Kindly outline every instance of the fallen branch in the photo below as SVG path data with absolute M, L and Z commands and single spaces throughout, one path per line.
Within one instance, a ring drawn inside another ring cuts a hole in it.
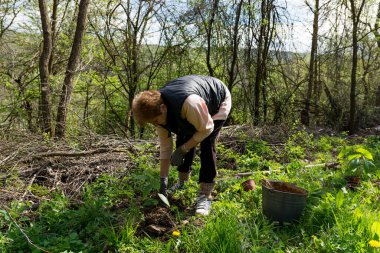
M 112 152 L 124 153 L 131 152 L 135 153 L 135 150 L 119 148 L 101 148 L 99 149 L 86 151 L 76 152 L 70 152 L 60 151 L 54 152 L 40 153 L 32 156 L 32 159 L 40 158 L 45 157 L 52 157 L 56 156 L 71 157 L 75 157 L 86 156 L 103 153 Z
M 17 151 L 11 154 L 1 161 L 0 162 L 0 166 L 4 164 L 9 160 L 13 158 L 17 155 Z
M 338 162 L 330 162 L 328 163 L 324 163 L 305 165 L 304 168 L 306 168 L 323 167 L 331 169 L 337 169 L 340 165 L 340 163 Z M 259 172 L 263 173 L 267 173 L 271 172 L 278 171 L 284 168 L 285 167 L 280 167 L 275 170 L 266 171 L 262 171 L 244 172 L 236 174 L 237 175 L 234 177 L 238 177 L 240 178 L 245 176 L 249 176 Z
M 244 173 L 239 173 L 235 176 L 238 177 L 249 176 L 254 174 L 256 172 L 242 172 Z
M 26 195 L 29 190 L 29 189 L 32 185 L 35 179 L 37 174 L 34 174 L 32 178 L 29 182 L 27 186 L 23 195 L 22 196 L 20 201 L 24 200 L 24 199 Z
M 279 168 L 275 170 L 262 170 L 250 172 L 245 172 L 236 174 L 235 178 L 241 178 L 246 176 L 250 176 L 256 174 L 256 173 L 269 174 L 273 172 L 278 172 L 283 167 Z
M 19 195 L 22 193 L 19 192 L 11 191 L 3 189 L 0 189 L 1 192 L 7 193 L 13 195 Z
M 309 168 L 318 167 L 322 167 L 326 166 L 326 163 L 321 163 L 319 164 L 313 164 L 304 166 L 304 168 Z
M 340 163 L 338 162 L 330 162 L 328 163 L 323 163 L 317 164 L 307 165 L 303 167 L 305 168 L 322 167 L 328 168 L 331 169 L 337 169 L 340 165 Z
M 33 242 L 27 235 L 23 230 L 17 223 L 10 214 L 7 210 L 4 210 L 6 214 L 11 220 L 14 224 L 19 230 L 27 240 L 29 244 L 33 246 L 34 247 L 39 250 L 47 253 L 51 253 L 51 252 L 43 248 L 42 248 L 34 243 Z

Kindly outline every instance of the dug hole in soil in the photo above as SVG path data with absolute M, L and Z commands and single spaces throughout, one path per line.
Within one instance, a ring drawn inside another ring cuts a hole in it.
M 137 230 L 136 235 L 142 235 L 140 236 L 146 235 L 155 237 L 164 235 L 169 233 L 173 231 L 176 227 L 175 218 L 170 212 L 169 208 L 161 206 L 157 206 L 152 208 L 146 208 L 144 211 L 144 219 L 139 225 Z
M 184 206 L 180 199 L 171 198 L 169 199 L 171 206 L 176 206 L 181 212 L 185 213 L 185 219 L 180 221 L 179 221 L 174 212 L 169 207 L 165 206 L 161 203 L 156 206 L 150 207 L 146 207 L 142 210 L 144 214 L 144 218 L 139 224 L 136 233 L 137 236 L 141 236 L 158 237 L 163 241 L 167 240 L 174 230 L 180 230 L 181 226 L 185 225 L 189 222 L 187 218 L 191 218 L 195 211 L 193 207 L 189 206 Z M 202 222 L 195 220 L 192 225 L 201 226 Z

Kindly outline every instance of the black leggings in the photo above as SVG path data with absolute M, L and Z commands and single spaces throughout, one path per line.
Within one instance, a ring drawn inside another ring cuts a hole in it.
M 221 129 L 225 122 L 225 120 L 214 120 L 214 128 L 213 132 L 200 143 L 200 152 L 201 165 L 199 179 L 199 183 L 213 183 L 216 176 L 216 139 Z M 178 171 L 187 173 L 191 171 L 191 167 L 195 154 L 195 146 L 185 156 L 184 163 L 180 166 L 178 166 Z M 177 135 L 176 148 L 187 142 L 193 135 L 188 136 L 182 135 Z

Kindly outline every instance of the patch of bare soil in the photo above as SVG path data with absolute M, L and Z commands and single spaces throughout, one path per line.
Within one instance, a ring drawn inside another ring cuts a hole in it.
M 190 223 L 190 221 L 194 215 L 195 210 L 195 206 L 193 205 L 188 206 L 183 204 L 181 199 L 170 196 L 169 195 L 168 199 L 170 203 L 171 207 L 175 206 L 177 211 L 178 210 L 184 215 L 181 220 L 176 217 L 177 212 L 174 211 L 160 202 L 160 204 L 156 206 L 152 207 L 147 207 L 143 208 L 144 217 L 140 223 L 139 223 L 136 235 L 141 236 L 157 237 L 164 241 L 170 237 L 173 231 L 179 230 L 184 226 Z M 198 226 L 202 223 L 197 219 L 191 222 L 194 226 Z M 158 197 L 157 198 L 158 201 L 162 201 Z
M 138 225 L 136 233 L 137 236 L 145 237 L 145 236 L 157 238 L 162 241 L 166 241 L 173 236 L 174 231 L 180 231 L 186 226 L 190 225 L 198 227 L 203 227 L 205 223 L 203 217 L 198 216 L 194 216 L 195 209 L 193 206 L 187 207 L 181 204 L 180 200 L 176 200 L 171 198 L 170 201 L 171 205 L 176 205 L 179 210 L 186 215 L 184 215 L 181 220 L 176 216 L 176 212 L 172 211 L 169 207 L 159 205 L 154 207 L 148 207 L 143 209 L 144 217 Z
M 292 193 L 302 195 L 306 195 L 307 193 L 307 191 L 306 190 L 295 185 L 287 182 L 277 181 L 262 180 L 262 184 L 266 186 L 267 188 L 282 192 Z
M 179 225 L 175 223 L 176 219 L 173 215 L 168 208 L 161 206 L 156 207 L 147 209 L 144 210 L 144 220 L 140 223 L 137 231 L 137 235 L 146 235 L 155 237 L 164 235 L 173 231 Z

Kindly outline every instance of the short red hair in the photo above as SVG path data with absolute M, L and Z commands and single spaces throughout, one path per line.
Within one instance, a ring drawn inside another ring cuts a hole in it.
M 138 93 L 133 100 L 132 105 L 132 115 L 139 125 L 144 125 L 158 116 L 162 114 L 160 108 L 161 104 L 163 104 L 163 101 L 161 97 L 161 93 L 156 90 L 149 90 Z

